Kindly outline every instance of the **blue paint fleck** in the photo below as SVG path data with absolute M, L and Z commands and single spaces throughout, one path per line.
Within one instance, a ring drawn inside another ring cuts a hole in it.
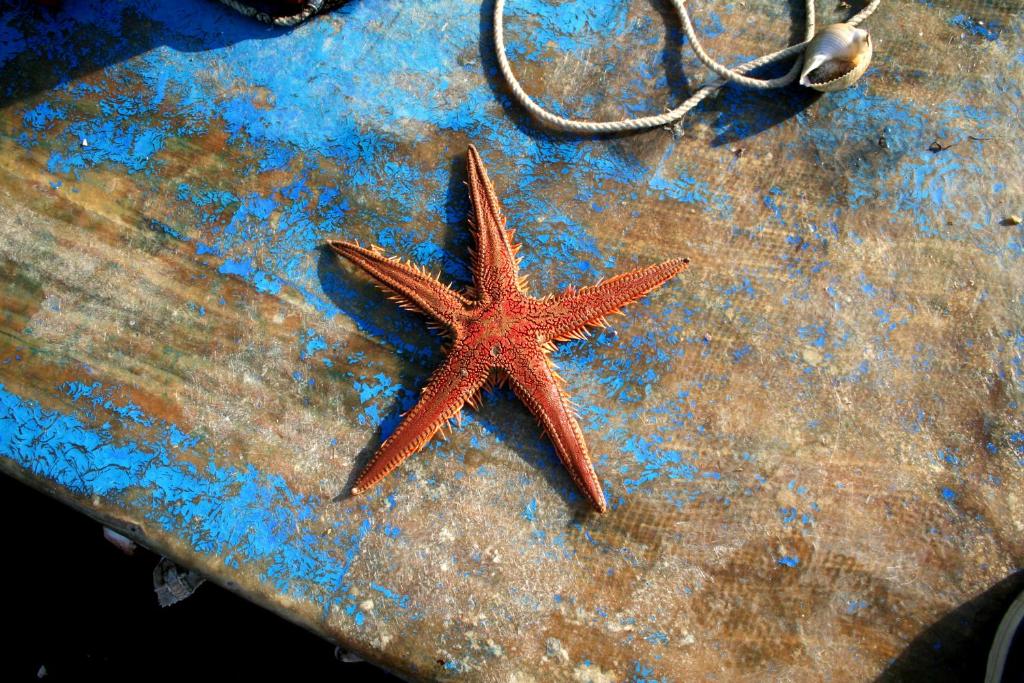
M 990 21 L 986 24 L 980 22 L 964 14 L 957 14 L 949 20 L 950 25 L 958 27 L 966 30 L 973 35 L 983 38 L 989 41 L 994 41 L 998 39 L 1001 29 L 999 22 Z
M 409 607 L 411 599 L 408 595 L 403 595 L 376 583 L 370 583 L 370 588 L 378 592 L 391 601 L 398 607 L 402 609 L 405 609 Z
M 846 609 L 846 614 L 851 615 L 855 614 L 860 611 L 869 607 L 871 605 L 867 601 L 859 599 L 852 599 L 848 601 Z
M 525 520 L 532 522 L 536 520 L 537 506 L 537 499 L 532 499 L 525 507 L 522 515 Z

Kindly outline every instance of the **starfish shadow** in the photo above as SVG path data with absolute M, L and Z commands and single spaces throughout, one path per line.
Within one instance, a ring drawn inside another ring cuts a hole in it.
M 456 289 L 464 290 L 473 286 L 471 260 L 469 251 L 472 247 L 472 239 L 468 222 L 471 209 L 468 193 L 467 155 L 465 151 L 454 154 L 450 161 L 447 186 L 445 192 L 444 207 L 445 226 L 440 247 L 445 255 L 442 270 L 444 278 L 450 280 Z
M 480 424 L 485 431 L 512 444 L 512 448 L 528 466 L 540 475 L 548 486 L 559 495 L 570 510 L 585 516 L 597 514 L 578 490 L 567 470 L 562 464 L 553 446 L 534 417 L 510 389 L 502 386 L 485 393 L 481 408 L 473 413 L 473 419 Z
M 403 389 L 380 419 L 375 436 L 356 454 L 355 461 L 344 488 L 333 500 L 337 501 L 348 497 L 360 473 L 384 440 L 393 432 L 405 411 L 412 407 L 419 387 L 426 383 L 432 370 L 442 362 L 441 337 L 429 331 L 420 315 L 403 310 L 388 300 L 386 295 L 367 278 L 344 267 L 336 255 L 324 245 L 318 248 L 317 275 L 323 291 L 335 306 L 353 320 L 359 328 L 372 335 L 379 330 L 397 330 L 398 334 L 390 336 L 385 342 L 399 353 L 404 362 L 398 363 L 397 384 Z M 403 348 L 399 348 L 392 342 L 400 338 L 404 341 Z M 402 351 L 410 348 L 416 350 L 414 355 Z

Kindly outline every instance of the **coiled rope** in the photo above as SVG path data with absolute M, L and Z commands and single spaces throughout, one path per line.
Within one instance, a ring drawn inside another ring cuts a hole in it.
M 265 23 L 282 27 L 293 27 L 325 9 L 325 0 L 307 0 L 296 13 L 288 15 L 270 15 L 238 0 L 220 0 L 223 4 L 246 16 L 250 17 Z M 340 4 L 340 0 L 333 2 L 328 2 L 327 6 Z
M 698 39 L 683 0 L 669 0 L 679 18 L 689 43 L 697 56 L 718 78 L 702 86 L 679 106 L 663 114 L 610 121 L 595 121 L 565 118 L 546 110 L 525 92 L 512 70 L 506 53 L 503 22 L 505 0 L 495 0 L 493 27 L 495 44 L 499 67 L 515 99 L 538 121 L 561 131 L 588 134 L 633 131 L 668 125 L 678 121 L 714 91 L 729 81 L 756 89 L 771 89 L 785 86 L 797 79 L 803 59 L 799 57 L 785 76 L 769 79 L 762 79 L 745 76 L 747 72 L 801 53 L 815 33 L 815 13 L 814 0 L 806 1 L 807 25 L 804 41 L 732 68 L 727 67 L 717 62 L 706 52 Z M 858 25 L 868 18 L 877 8 L 881 0 L 872 0 L 867 6 L 848 20 L 849 24 Z

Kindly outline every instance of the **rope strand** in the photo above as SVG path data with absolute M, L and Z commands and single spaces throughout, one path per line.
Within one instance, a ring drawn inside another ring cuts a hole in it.
M 705 51 L 696 34 L 683 0 L 668 0 L 676 12 L 689 42 L 699 60 L 719 77 L 715 80 L 702 86 L 679 106 L 663 114 L 611 121 L 596 121 L 566 118 L 546 110 L 525 92 L 512 70 L 505 48 L 503 20 L 505 0 L 495 0 L 493 27 L 496 52 L 500 70 L 517 102 L 540 122 L 562 131 L 587 134 L 633 131 L 668 125 L 677 122 L 715 90 L 728 82 L 734 82 L 755 89 L 771 89 L 785 86 L 797 79 L 803 59 L 799 57 L 786 74 L 778 78 L 762 79 L 748 77 L 743 74 L 765 65 L 800 54 L 815 33 L 815 13 L 814 0 L 806 0 L 807 28 L 804 41 L 737 66 L 731 69 L 717 62 Z M 858 25 L 870 16 L 878 7 L 880 0 L 873 0 L 846 23 Z
M 244 15 L 265 23 L 282 27 L 292 27 L 298 25 L 319 12 L 324 8 L 324 0 L 308 0 L 299 12 L 291 15 L 275 16 L 258 10 L 238 0 L 221 0 L 222 3 Z

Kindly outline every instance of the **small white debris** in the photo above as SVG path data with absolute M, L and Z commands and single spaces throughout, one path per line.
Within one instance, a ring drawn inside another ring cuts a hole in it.
M 89 143 L 87 139 L 86 138 L 82 138 L 81 141 L 81 146 L 84 147 L 88 147 L 89 145 Z
M 181 568 L 165 557 L 162 557 L 153 572 L 153 585 L 160 607 L 167 607 L 188 598 L 206 580 L 197 572 Z
M 37 679 L 41 679 L 45 678 L 48 674 L 47 670 L 45 665 L 41 665 L 37 672 Z
M 344 663 L 355 663 L 364 661 L 361 657 L 338 646 L 336 646 L 334 654 L 337 660 Z
M 137 547 L 134 541 L 127 537 L 107 527 L 103 527 L 103 535 L 106 540 L 116 547 L 122 552 L 127 555 L 132 555 Z
M 573 672 L 573 678 L 580 683 L 615 683 L 615 677 L 610 673 L 603 670 L 596 665 L 590 662 L 576 666 Z
M 805 363 L 812 366 L 817 366 L 821 364 L 823 360 L 823 357 L 821 353 L 812 347 L 805 347 L 802 351 L 802 357 Z
M 569 653 L 559 639 L 553 637 L 549 637 L 546 642 L 546 657 L 554 659 L 564 664 L 569 662 Z

